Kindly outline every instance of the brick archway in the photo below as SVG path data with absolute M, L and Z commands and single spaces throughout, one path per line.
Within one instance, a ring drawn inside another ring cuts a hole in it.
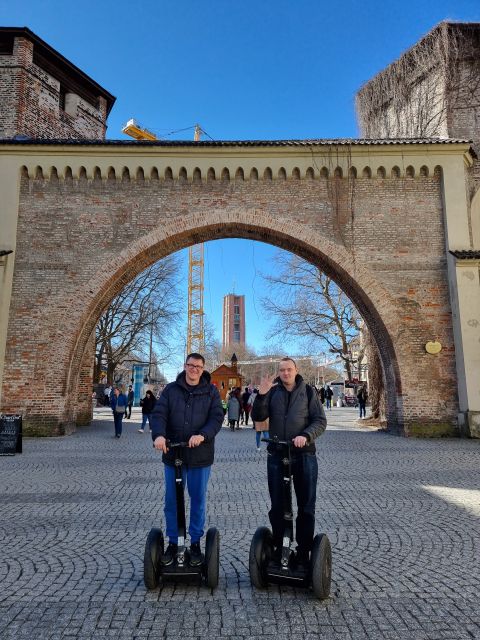
M 351 274 L 340 265 L 348 263 L 349 255 L 308 227 L 292 236 L 292 223 L 280 224 L 268 215 L 257 210 L 236 212 L 228 222 L 220 211 L 217 220 L 212 220 L 211 212 L 203 220 L 197 216 L 185 216 L 182 221 L 183 231 L 179 234 L 175 224 L 162 226 L 148 236 L 149 245 L 145 247 L 145 237 L 134 243 L 110 264 L 110 277 L 99 277 L 95 284 L 90 281 L 78 294 L 79 301 L 90 298 L 90 306 L 78 305 L 79 319 L 79 330 L 66 364 L 68 368 L 65 388 L 66 402 L 63 423 L 67 425 L 75 423 L 76 417 L 72 411 L 75 402 L 84 353 L 102 311 L 122 288 L 148 266 L 169 254 L 199 242 L 229 238 L 244 238 L 268 243 L 297 254 L 320 268 L 334 279 L 352 300 L 361 313 L 377 342 L 389 392 L 387 396 L 387 422 L 391 431 L 403 434 L 403 407 L 401 377 L 397 360 L 390 333 L 395 322 L 395 310 L 389 302 L 389 294 L 364 266 L 356 265 Z M 57 321 L 58 326 L 64 326 L 74 310 L 70 306 Z
M 416 172 L 414 176 L 392 171 L 355 171 L 347 154 L 345 167 L 329 171 L 301 167 L 298 157 L 277 159 L 289 170 L 258 170 L 249 157 L 244 169 L 234 169 L 241 161 L 232 157 L 229 172 L 214 170 L 208 148 L 202 163 L 188 159 L 163 160 L 152 153 L 142 170 L 137 155 L 143 147 L 131 147 L 129 167 L 119 168 L 126 160 L 105 154 L 100 169 L 84 150 L 73 171 L 67 161 L 62 169 L 48 169 L 48 161 L 34 161 L 22 172 L 18 210 L 17 238 L 1 402 L 3 412 L 23 412 L 27 433 L 52 435 L 70 432 L 80 420 L 79 389 L 87 389 L 90 341 L 98 318 L 115 294 L 142 270 L 160 258 L 197 242 L 231 237 L 250 238 L 275 245 L 297 254 L 329 273 L 356 305 L 378 344 L 387 385 L 387 416 L 389 429 L 397 433 L 426 433 L 429 429 L 455 434 L 458 399 L 450 383 L 456 379 L 453 336 L 447 276 L 441 176 L 438 171 Z M 426 341 L 438 338 L 444 349 L 434 359 L 424 351 Z M 418 233 L 418 216 L 429 231 L 428 245 Z M 394 165 L 399 159 L 384 157 L 382 166 Z M 154 162 L 167 168 L 146 167 Z M 224 165 L 220 150 L 217 164 Z

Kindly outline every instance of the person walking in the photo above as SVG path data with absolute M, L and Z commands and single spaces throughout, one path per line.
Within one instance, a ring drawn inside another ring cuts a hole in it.
M 360 419 L 366 417 L 366 405 L 368 397 L 367 389 L 365 385 L 360 385 L 357 395 L 358 402 L 359 408 L 359 415 Z
M 332 398 L 334 394 L 332 389 L 331 389 L 330 385 L 327 384 L 325 391 L 326 408 L 331 410 L 332 408 Z
M 232 392 L 228 401 L 227 408 L 228 421 L 232 432 L 235 428 L 239 429 L 240 409 L 240 401 L 239 394 L 235 388 Z
M 256 439 L 256 447 L 257 451 L 261 451 L 260 443 L 262 438 L 269 438 L 269 420 L 267 419 L 263 421 L 258 421 L 254 422 L 254 426 Z
M 223 417 L 222 406 L 218 389 L 210 382 L 211 376 L 204 368 L 205 358 L 200 353 L 192 353 L 187 356 L 183 371 L 177 377 L 176 381 L 167 385 L 163 391 L 151 414 L 152 438 L 155 449 L 162 452 L 165 480 L 165 498 L 164 511 L 166 523 L 166 533 L 170 543 L 161 558 L 161 563 L 165 566 L 172 564 L 178 549 L 178 536 L 176 506 L 175 457 L 173 451 L 168 448 L 168 442 L 188 442 L 187 447 L 183 451 L 182 476 L 190 497 L 190 511 L 189 534 L 191 543 L 190 548 L 190 565 L 197 566 L 203 562 L 200 541 L 204 533 L 208 482 L 214 458 L 214 440 L 221 428 Z
M 134 393 L 132 387 L 132 385 L 129 385 L 128 389 L 127 400 L 127 404 L 125 412 L 125 418 L 130 420 L 131 416 L 132 408 L 134 401 Z
M 112 389 L 111 385 L 107 385 L 104 389 L 104 399 L 103 403 L 105 407 L 106 405 L 107 407 L 111 405 L 111 397 Z
M 249 416 L 250 414 L 251 406 L 248 401 L 251 394 L 248 388 L 249 387 L 245 387 L 245 390 L 241 397 L 241 399 L 244 415 L 244 425 L 248 425 Z
M 296 536 L 297 540 L 296 561 L 298 567 L 302 569 L 307 568 L 313 541 L 315 519 L 316 489 L 318 474 L 318 465 L 315 450 L 315 439 L 323 433 L 326 427 L 326 417 L 317 394 L 303 380 L 293 359 L 286 357 L 279 362 L 278 378 L 267 377 L 262 380 L 253 405 L 252 414 L 253 421 L 262 421 L 269 418 L 269 436 L 292 443 L 291 458 L 291 467 L 298 510 L 296 521 Z M 283 475 L 283 460 L 285 453 L 282 446 L 269 443 L 267 449 L 268 453 L 267 464 L 268 484 L 271 502 L 269 516 L 272 527 L 274 551 L 274 560 L 279 561 L 280 557 L 284 530 Z
M 122 434 L 122 423 L 126 408 L 127 404 L 127 397 L 124 392 L 123 387 L 119 386 L 115 386 L 113 390 L 113 394 L 111 398 L 111 406 L 113 414 L 115 431 L 115 438 L 120 438 Z
M 144 398 L 140 400 L 140 404 L 142 408 L 142 423 L 141 428 L 138 429 L 138 432 L 143 434 L 147 423 L 148 422 L 150 430 L 152 430 L 151 421 L 151 414 L 155 406 L 156 402 L 156 398 L 151 390 L 147 390 Z

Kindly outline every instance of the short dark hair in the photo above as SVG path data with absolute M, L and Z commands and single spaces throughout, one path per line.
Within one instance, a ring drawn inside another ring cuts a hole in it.
M 296 362 L 293 358 L 289 357 L 284 357 L 282 358 L 281 358 L 280 362 L 287 361 L 291 361 L 297 369 L 297 365 Z
M 190 353 L 186 358 L 185 363 L 187 363 L 189 359 L 197 359 L 202 361 L 203 365 L 205 365 L 205 359 L 201 354 L 197 353 L 193 352 L 195 353 Z

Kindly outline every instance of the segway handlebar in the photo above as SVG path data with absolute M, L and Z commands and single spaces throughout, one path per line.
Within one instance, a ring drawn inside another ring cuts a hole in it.
M 171 449 L 176 448 L 188 447 L 188 442 L 173 442 L 169 440 L 166 440 L 166 443 L 167 447 Z
M 278 439 L 278 437 L 274 437 L 272 438 L 262 438 L 263 443 L 264 442 L 291 447 L 294 447 L 293 442 Z

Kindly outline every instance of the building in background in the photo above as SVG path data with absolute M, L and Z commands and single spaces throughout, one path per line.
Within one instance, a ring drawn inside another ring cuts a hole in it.
M 246 340 L 245 307 L 245 295 L 228 294 L 224 296 L 223 309 L 223 348 L 227 350 L 230 346 L 234 348 L 238 345 L 245 346 Z

